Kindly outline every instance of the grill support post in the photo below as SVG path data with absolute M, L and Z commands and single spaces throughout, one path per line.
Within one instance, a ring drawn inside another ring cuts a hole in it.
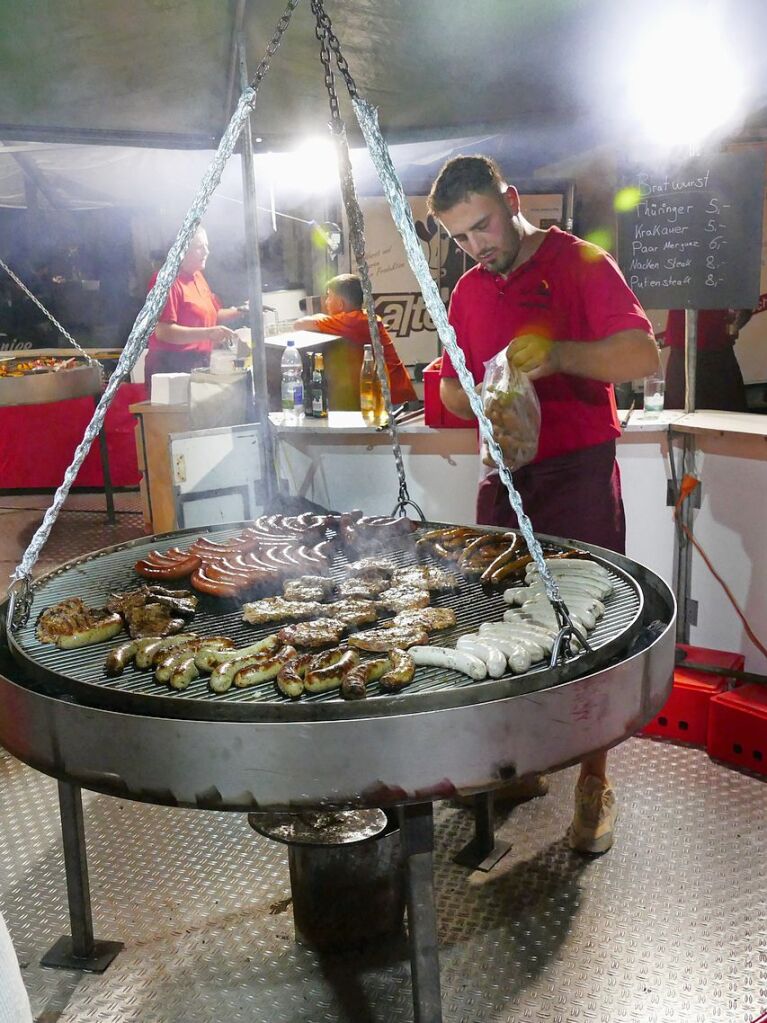
M 486 872 L 490 871 L 511 848 L 511 844 L 496 839 L 494 816 L 494 795 L 491 790 L 475 794 L 473 810 L 475 829 L 475 835 L 453 858 L 453 862 L 459 865 Z
M 407 888 L 407 910 L 415 1023 L 442 1023 L 440 980 L 436 912 L 434 893 L 433 852 L 434 848 L 433 803 L 420 803 L 399 807 L 399 814 L 403 856 L 405 864 Z
M 115 957 L 124 946 L 121 942 L 94 940 L 81 790 L 79 785 L 58 781 L 60 815 L 71 932 L 70 936 L 62 936 L 42 958 L 41 965 L 50 967 L 82 970 L 88 972 L 104 972 Z
M 98 434 L 99 451 L 104 485 L 107 517 L 107 521 L 112 525 L 116 522 L 113 491 L 106 433 L 106 429 L 102 428 Z M 94 396 L 94 401 L 95 407 L 98 407 L 99 396 Z

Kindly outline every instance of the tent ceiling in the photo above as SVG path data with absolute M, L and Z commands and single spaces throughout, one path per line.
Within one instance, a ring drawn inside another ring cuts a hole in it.
M 381 123 L 390 138 L 439 137 L 487 126 L 549 130 L 581 123 L 585 134 L 608 133 L 621 119 L 612 85 L 626 36 L 632 34 L 640 10 L 643 25 L 670 0 L 642 0 L 642 4 L 597 0 L 326 0 L 326 8 L 362 95 L 379 107 Z M 28 0 L 0 5 L 0 139 L 105 142 L 210 148 L 228 120 L 238 0 Z M 301 0 L 259 95 L 256 129 L 270 147 L 287 146 L 294 137 L 322 128 L 329 117 L 309 0 Z M 714 0 L 725 7 L 746 67 L 752 69 L 752 106 L 763 106 L 767 83 L 760 48 L 767 33 L 767 4 L 762 0 Z M 285 7 L 285 0 L 246 0 L 244 22 L 249 68 L 252 75 Z M 648 68 L 648 74 L 662 74 L 662 68 Z

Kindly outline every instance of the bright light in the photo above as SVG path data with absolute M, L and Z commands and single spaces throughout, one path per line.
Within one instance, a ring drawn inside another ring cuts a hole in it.
M 338 184 L 338 175 L 336 151 L 334 144 L 328 138 L 315 138 L 307 140 L 292 152 L 282 153 L 272 153 L 270 157 L 270 170 L 273 175 L 274 184 L 277 189 L 299 189 L 303 192 L 314 193 L 327 191 Z
M 665 13 L 656 12 L 645 28 L 637 33 L 634 45 L 634 55 L 627 63 L 630 100 L 647 139 L 661 145 L 682 145 L 697 146 L 709 136 L 734 122 L 742 111 L 745 83 L 734 53 L 730 51 L 726 26 L 718 17 L 712 6 L 697 0 L 695 3 L 669 4 Z

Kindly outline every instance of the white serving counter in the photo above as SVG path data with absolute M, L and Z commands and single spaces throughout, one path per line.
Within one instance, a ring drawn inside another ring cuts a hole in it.
M 673 585 L 676 548 L 673 509 L 666 504 L 670 476 L 669 445 L 678 453 L 685 435 L 694 435 L 696 477 L 701 480 L 701 505 L 694 515 L 694 534 L 732 591 L 758 637 L 767 642 L 767 549 L 764 513 L 767 506 L 767 420 L 765 416 L 707 411 L 696 412 L 666 411 L 652 419 L 639 410 L 631 415 L 617 444 L 627 518 L 627 554 L 633 559 L 647 565 Z M 367 514 L 390 514 L 397 500 L 398 481 L 388 433 L 365 426 L 358 412 L 331 412 L 327 420 L 306 420 L 300 426 L 282 427 L 280 414 L 272 414 L 280 479 L 286 479 L 289 492 L 335 509 L 362 508 Z M 400 426 L 399 435 L 410 495 L 429 519 L 468 524 L 474 523 L 474 503 L 479 470 L 477 430 L 473 429 L 431 429 L 419 417 Z M 745 652 L 748 670 L 767 672 L 767 659 L 751 644 L 737 615 L 697 552 L 693 553 L 691 596 L 698 601 L 698 624 L 690 629 L 691 644 Z

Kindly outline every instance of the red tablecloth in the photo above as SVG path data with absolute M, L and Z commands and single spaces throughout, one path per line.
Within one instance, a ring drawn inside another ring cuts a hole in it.
M 85 397 L 54 403 L 20 406 L 0 407 L 0 489 L 49 489 L 58 487 L 91 418 L 95 407 L 95 398 Z M 134 434 L 135 417 L 127 410 L 129 405 L 146 399 L 145 385 L 124 383 L 119 388 L 107 413 L 105 421 L 111 480 L 114 487 L 138 486 L 140 477 L 137 462 Z M 104 487 L 98 438 L 93 443 L 74 483 L 74 487 Z

